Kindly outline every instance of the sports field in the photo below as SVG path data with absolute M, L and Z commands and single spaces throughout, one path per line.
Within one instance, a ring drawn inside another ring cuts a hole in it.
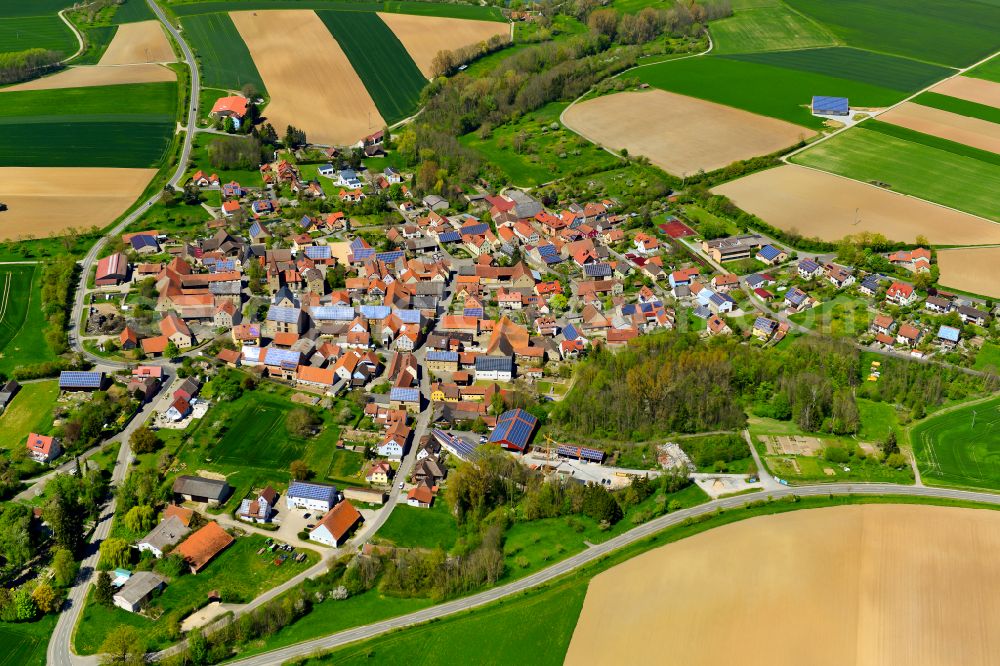
M 627 149 L 629 154 L 646 156 L 654 164 L 673 174 L 691 174 L 700 170 L 712 171 L 736 161 L 779 151 L 813 135 L 814 131 L 798 125 L 695 98 L 659 90 L 640 92 L 625 92 L 608 95 L 576 104 L 565 113 L 564 120 L 567 126 L 592 141 L 615 150 Z
M 29 433 L 33 432 L 46 434 L 52 431 L 53 412 L 59 392 L 57 380 L 24 384 L 19 392 L 0 417 L 0 447 L 7 449 L 23 446 Z
M 378 13 L 378 16 L 399 40 L 423 75 L 429 78 L 433 75 L 432 62 L 437 53 L 442 50 L 454 50 L 465 46 L 484 42 L 494 35 L 508 36 L 510 32 L 508 25 L 499 22 L 387 13 Z M 433 39 L 428 39 L 428 35 L 433 35 Z
M 881 233 L 894 240 L 914 243 L 918 235 L 926 236 L 932 244 L 956 245 L 986 243 L 1000 243 L 1000 225 L 963 213 L 946 209 L 924 201 L 821 171 L 789 165 L 753 174 L 714 188 L 713 192 L 730 197 L 738 206 L 782 230 L 828 241 L 838 241 L 846 236 L 864 232 Z
M 353 144 L 366 135 L 383 127 L 385 123 L 374 101 L 343 50 L 314 10 L 277 10 L 265 12 L 232 12 L 231 17 L 257 65 L 271 99 L 265 114 L 267 122 L 279 129 L 291 124 L 306 131 L 309 140 L 315 143 L 341 145 Z M 289 34 L 298 35 L 296 40 L 287 40 Z
M 231 90 L 240 90 L 247 82 L 254 85 L 263 93 L 265 88 L 260 75 L 247 47 L 227 12 L 186 16 L 182 21 L 186 39 L 197 54 L 204 85 Z
M 943 249 L 938 251 L 938 264 L 940 271 L 939 284 L 943 287 L 948 287 L 993 298 L 1000 298 L 1000 273 L 997 269 L 1000 264 L 1000 248 L 975 248 Z
M 329 11 L 323 10 L 316 13 L 340 47 L 378 109 L 381 116 L 387 123 L 392 124 L 409 116 L 415 110 L 420 93 L 427 81 L 400 40 L 374 12 L 357 12 Z M 425 41 L 430 41 L 431 33 L 425 33 Z M 360 138 L 370 132 L 364 132 L 355 138 Z
M 910 437 L 919 469 L 924 482 L 1000 490 L 1000 397 L 988 401 L 964 407 L 930 418 L 911 429 Z
M 1000 546 L 1000 512 L 964 508 L 871 504 L 807 510 L 754 518 L 723 526 L 642 554 L 592 578 L 565 660 L 567 665 L 641 663 L 650 659 L 650 636 L 670 654 L 668 662 L 696 666 L 734 663 L 764 666 L 836 666 L 890 664 L 986 664 L 1000 649 L 1000 636 L 989 619 L 1000 613 L 1000 561 L 994 556 Z
M 7 239 L 30 236 L 40 238 L 52 233 L 60 234 L 69 228 L 84 229 L 93 226 L 104 227 L 127 210 L 143 191 L 156 173 L 154 169 L 34 167 L 0 167 L 0 180 L 3 184 L 3 199 L 9 210 L 0 213 L 0 238 Z
M 836 38 L 820 24 L 793 10 L 782 2 L 772 4 L 745 8 L 735 7 L 735 14 L 731 17 L 711 23 L 710 28 L 715 52 L 722 54 L 810 48 L 836 45 Z
M 1000 48 L 1000 13 L 995 2 L 979 2 L 975 0 L 880 0 L 786 0 L 790 7 L 821 23 L 843 42 L 849 45 L 955 67 L 968 66 Z
M 931 90 L 936 93 L 1000 109 L 1000 83 L 967 76 L 958 76 L 946 80 L 936 86 Z
M 991 121 L 969 116 L 942 109 L 911 102 L 906 102 L 878 116 L 880 121 L 990 152 L 1000 153 L 1000 124 Z M 987 107 L 999 117 L 1000 110 Z
M 141 63 L 172 62 L 176 59 L 173 50 L 159 21 L 150 20 L 124 24 L 118 27 L 113 39 L 98 64 L 103 65 L 117 65 Z
M 995 193 L 1000 190 L 1000 155 L 907 129 L 876 121 L 867 121 L 861 125 L 794 156 L 793 162 L 827 171 L 860 181 L 885 183 L 894 191 L 914 196 L 1000 222 L 1000 214 Z M 975 243 L 976 239 L 961 241 L 954 237 L 939 236 L 935 243 L 950 244 Z
M 885 107 L 900 101 L 906 96 L 904 92 L 872 84 L 824 74 L 740 59 L 730 56 L 707 56 L 664 63 L 635 70 L 629 74 L 656 88 L 703 99 L 815 129 L 823 129 L 825 120 L 811 116 L 809 106 L 812 96 L 818 94 L 835 94 L 849 97 L 852 105 L 859 107 Z

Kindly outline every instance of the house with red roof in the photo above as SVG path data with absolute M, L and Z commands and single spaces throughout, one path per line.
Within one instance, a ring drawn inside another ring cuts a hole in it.
M 29 454 L 32 459 L 40 463 L 47 463 L 58 457 L 61 454 L 62 450 L 59 440 L 54 437 L 30 433 L 28 437 L 26 446 Z
M 901 306 L 906 306 L 911 304 L 917 300 L 917 296 L 913 286 L 906 283 L 896 281 L 891 284 L 886 293 L 886 300 Z
M 124 254 L 119 252 L 103 258 L 98 261 L 97 269 L 95 279 L 96 286 L 115 286 L 128 280 L 129 272 L 128 260 Z
M 232 118 L 237 129 L 247 113 L 249 104 L 249 100 L 241 95 L 234 95 L 218 98 L 215 102 L 210 113 L 211 117 L 219 119 Z

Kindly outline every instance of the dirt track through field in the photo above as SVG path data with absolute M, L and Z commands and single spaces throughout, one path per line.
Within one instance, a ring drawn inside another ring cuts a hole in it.
M 980 218 L 859 182 L 796 165 L 785 165 L 748 176 L 717 187 L 712 191 L 729 197 L 742 209 L 785 231 L 794 231 L 805 237 L 817 237 L 826 241 L 838 241 L 846 236 L 866 232 L 880 232 L 893 241 L 915 242 L 916 236 L 925 235 L 931 244 L 951 245 L 1000 244 L 1000 225 Z M 859 214 L 861 222 L 855 223 Z
M 909 102 L 906 102 L 879 116 L 878 120 L 991 152 L 1000 153 L 1000 124 L 991 122 Z
M 735 161 L 778 151 L 814 134 L 811 130 L 790 123 L 699 99 L 661 90 L 650 90 L 642 92 L 626 92 L 603 96 L 574 105 L 565 113 L 564 120 L 568 127 L 592 141 L 618 151 L 624 148 L 634 155 L 645 155 L 653 163 L 674 174 L 692 174 L 702 169 L 709 171 L 723 167 Z
M 177 59 L 159 21 L 150 20 L 140 22 L 123 24 L 119 26 L 110 44 L 97 65 L 110 65 L 163 62 L 173 62 Z
M 484 42 L 494 35 L 510 36 L 509 24 L 499 22 L 388 13 L 379 12 L 378 15 L 401 42 L 422 73 L 429 78 L 433 76 L 432 63 L 438 52 L 444 50 L 452 51 L 465 46 Z
M 1000 546 L 1000 511 L 905 505 L 860 505 L 819 509 L 755 518 L 725 526 L 646 553 L 593 578 L 565 660 L 567 665 L 665 663 L 689 666 L 728 664 L 781 666 L 990 665 L 1000 652 L 1000 561 L 994 556 Z
M 368 92 L 341 48 L 315 12 L 307 10 L 232 11 L 231 17 L 252 56 L 271 99 L 264 111 L 265 119 L 282 134 L 289 124 L 305 131 L 310 142 L 321 144 L 347 145 L 355 143 L 365 136 L 384 127 L 385 123 Z
M 176 75 L 171 69 L 159 64 L 136 64 L 117 66 L 83 66 L 66 69 L 52 75 L 2 89 L 0 92 L 27 90 L 42 90 L 77 87 L 87 87 L 139 83 L 176 81 Z
M 1000 248 L 965 248 L 959 249 L 938 250 L 937 259 L 940 271 L 939 284 L 944 288 L 952 288 L 994 298 L 1000 298 Z
M 9 209 L 0 213 L 0 239 L 15 239 L 22 236 L 41 238 L 53 233 L 60 234 L 70 228 L 83 229 L 93 226 L 104 227 L 127 210 L 141 194 L 156 173 L 156 169 L 32 167 L 1 167 L 0 172 L 0 199 Z
M 947 79 L 930 90 L 934 92 L 994 107 L 1000 108 L 1000 83 L 971 77 L 959 76 Z

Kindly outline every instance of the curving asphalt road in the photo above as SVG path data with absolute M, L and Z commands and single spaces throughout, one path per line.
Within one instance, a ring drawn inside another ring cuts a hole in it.
M 966 500 L 1000 505 L 1000 495 L 957 490 L 885 484 L 831 484 L 819 486 L 787 487 L 715 500 L 698 506 L 662 516 L 588 549 L 522 579 L 469 596 L 398 617 L 317 638 L 229 663 L 244 666 L 269 666 L 297 657 L 331 649 L 397 629 L 411 626 L 465 611 L 520 593 L 548 582 L 680 522 L 689 517 L 699 516 L 721 509 L 736 509 L 751 501 L 770 497 L 776 499 L 792 495 L 802 497 L 843 494 L 924 497 Z
M 97 546 L 109 534 L 116 505 L 113 496 L 97 523 L 88 545 L 88 553 L 81 565 L 81 572 L 76 584 L 69 592 L 65 609 L 60 615 L 48 645 L 46 663 L 50 666 L 69 666 L 98 663 L 97 657 L 83 657 L 73 654 L 71 647 L 73 631 L 82 611 L 98 558 Z M 72 315 L 73 347 L 99 367 L 115 369 L 128 365 L 93 355 L 83 349 L 79 335 L 88 277 L 100 251 L 110 237 L 120 234 L 126 227 L 139 218 L 161 196 L 158 191 L 111 229 L 94 245 L 81 262 L 82 269 Z M 184 177 L 196 128 L 200 87 L 200 77 L 193 53 L 178 31 L 167 19 L 164 13 L 154 0 L 145 0 L 155 15 L 180 46 L 191 77 L 191 86 L 186 131 L 181 153 L 175 172 L 167 183 L 175 189 Z M 136 415 L 125 430 L 119 434 L 121 445 L 111 481 L 112 486 L 120 485 L 127 471 L 129 456 L 128 437 L 131 431 L 146 420 L 155 403 L 150 402 L 141 413 Z

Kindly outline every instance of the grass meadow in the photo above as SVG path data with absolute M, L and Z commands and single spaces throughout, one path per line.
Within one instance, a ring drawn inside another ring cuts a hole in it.
M 965 406 L 931 417 L 912 428 L 910 438 L 923 481 L 944 485 L 1000 490 L 1000 398 L 994 398 L 987 401 Z
M 40 281 L 40 268 L 33 265 L 0 265 L 0 289 L 5 289 L 9 279 L 9 288 L 6 305 L 0 317 L 0 373 L 10 374 L 17 366 L 38 363 L 52 360 L 54 356 L 42 334 L 47 322 L 41 308 Z
M 253 83 L 262 94 L 266 90 L 260 75 L 248 49 L 228 13 L 212 13 L 185 17 L 182 22 L 187 40 L 197 54 L 204 85 L 229 90 L 238 90 L 247 83 Z M 202 109 L 204 114 L 210 109 Z
M 47 434 L 52 430 L 53 412 L 59 392 L 56 380 L 25 384 L 0 416 L 0 447 L 7 449 L 23 445 L 29 433 L 33 432 Z
M 743 9 L 737 8 L 734 16 L 711 23 L 710 29 L 714 44 L 714 52 L 722 54 L 755 52 L 810 48 L 836 45 L 837 39 L 820 24 L 791 9 L 782 3 Z
M 67 57 L 75 53 L 78 47 L 78 42 L 69 27 L 56 15 L 57 9 L 52 9 L 51 12 L 43 15 L 6 17 L 6 7 L 0 10 L 0 49 L 5 52 L 21 51 L 31 48 L 42 48 L 60 52 Z M 24 2 L 24 6 L 31 7 L 35 2 Z M 63 7 L 71 4 L 62 2 Z M 4 4 L 15 4 L 9 1 Z M 42 12 L 41 8 L 34 11 Z
M 996 372 L 1000 372 L 1000 345 L 992 343 L 985 342 L 976 355 L 974 368 L 978 370 L 985 370 L 992 367 Z
M 817 168 L 864 182 L 876 181 L 886 183 L 895 191 L 915 196 L 994 220 L 1000 221 L 1000 212 L 997 208 L 995 192 L 1000 191 L 1000 156 L 953 142 L 871 120 L 791 158 L 794 163 Z
M 863 82 L 731 57 L 705 56 L 645 67 L 630 73 L 649 85 L 673 92 L 711 101 L 784 120 L 814 129 L 823 129 L 824 121 L 811 115 L 809 108 L 812 96 L 818 94 L 834 94 L 850 97 L 852 105 L 877 107 L 888 106 L 902 100 L 906 96 L 903 92 Z
M 392 124 L 409 116 L 415 111 L 420 93 L 427 82 L 398 38 L 375 13 L 321 10 L 316 13 L 339 44 L 366 88 L 386 123 Z
M 447 551 L 453 547 L 458 536 L 456 521 L 442 493 L 439 494 L 431 508 L 419 508 L 409 506 L 402 502 L 395 508 L 389 518 L 377 534 L 378 539 L 384 539 L 400 547 L 409 548 L 440 548 Z
M 821 23 L 843 42 L 849 45 L 955 67 L 972 64 L 1000 47 L 1000 14 L 995 3 L 960 0 L 941 2 L 937 0 L 835 0 L 786 0 L 790 7 Z

